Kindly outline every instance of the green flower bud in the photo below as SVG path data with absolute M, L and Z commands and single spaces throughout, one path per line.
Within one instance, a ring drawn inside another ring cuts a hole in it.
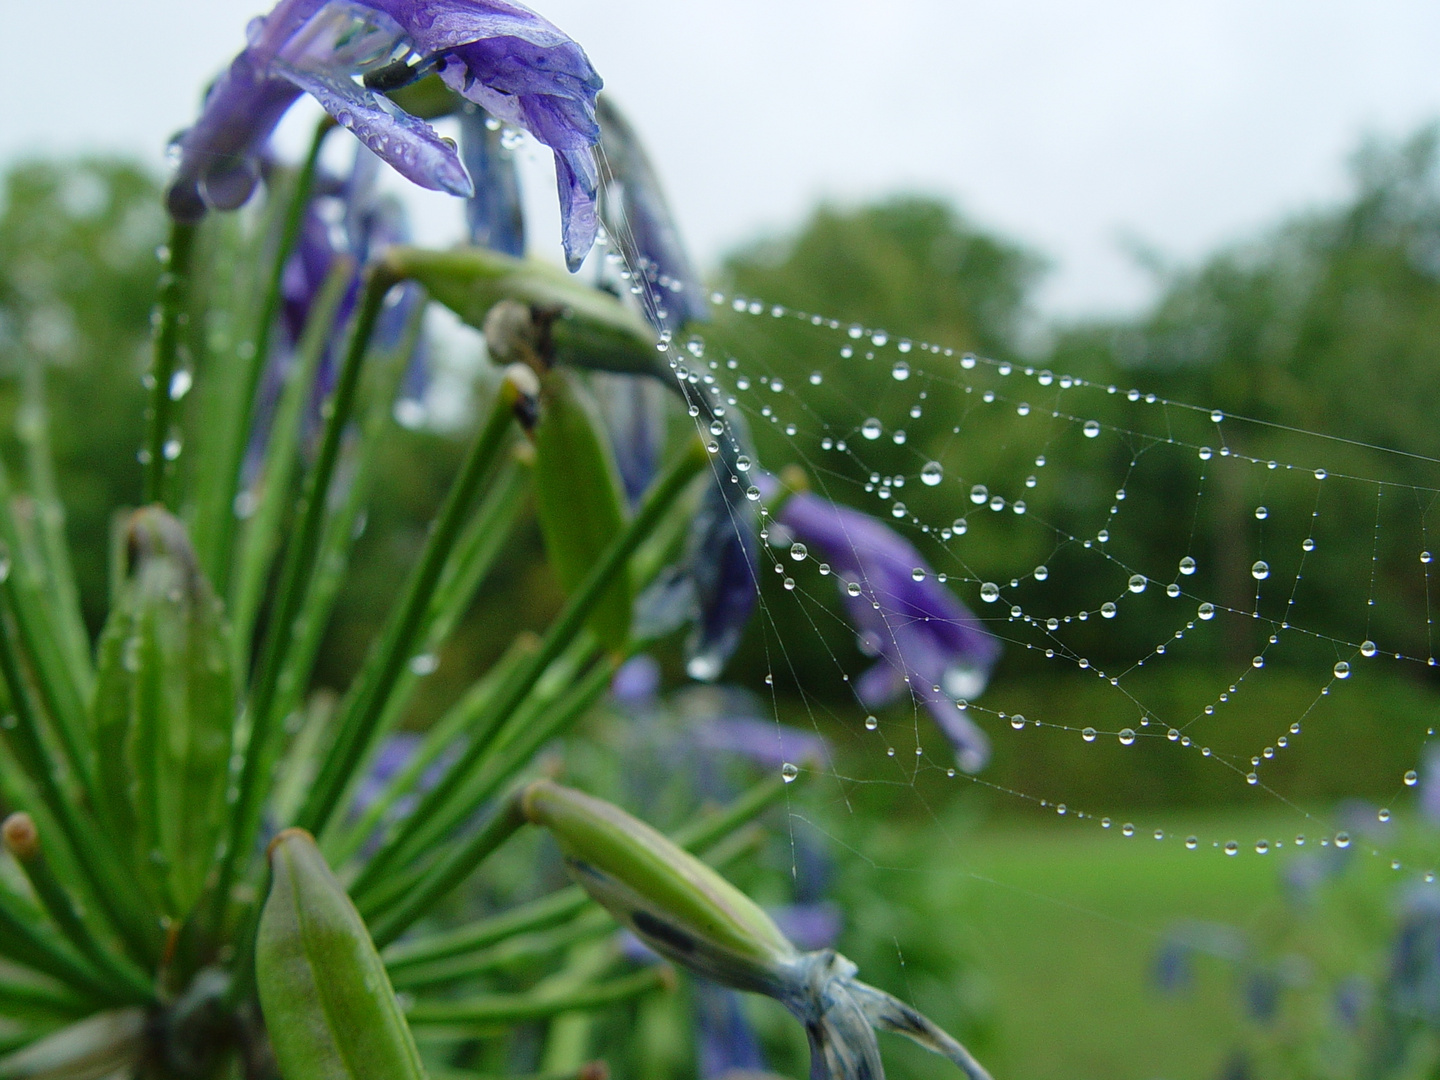
M 255 956 L 257 989 L 271 1042 L 283 1080 L 423 1080 L 425 1073 L 412 1035 L 377 952 L 361 918 L 308 832 L 289 828 L 278 835 L 269 847 L 273 882 L 258 927 Z
M 128 576 L 101 639 L 95 697 L 91 715 L 101 815 L 122 849 L 130 851 L 143 880 L 155 882 L 156 902 L 173 917 L 184 918 L 198 898 L 215 855 L 225 817 L 224 791 L 227 781 L 236 699 L 228 628 L 218 599 L 201 571 L 182 522 L 158 507 L 145 507 L 130 517 L 126 532 Z
M 780 996 L 800 955 L 763 909 L 705 864 L 644 823 L 608 803 L 543 779 L 526 788 L 521 798 L 527 820 L 547 828 L 558 841 L 572 877 L 609 912 L 657 952 L 691 970 L 729 986 Z
M 720 875 L 650 827 L 603 801 L 543 779 L 532 784 L 520 796 L 526 819 L 548 829 L 558 841 L 571 875 L 588 893 L 651 948 L 697 974 L 738 989 L 764 993 L 778 1000 L 805 1026 L 812 1050 L 812 1080 L 883 1080 L 884 1073 L 873 1029 L 899 1033 L 956 1063 L 970 1080 L 989 1080 L 988 1075 L 963 1046 L 909 1005 L 856 979 L 856 965 L 832 950 L 800 954 L 764 911 Z

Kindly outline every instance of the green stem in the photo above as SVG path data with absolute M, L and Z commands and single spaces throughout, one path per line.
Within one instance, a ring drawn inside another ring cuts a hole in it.
M 333 395 L 326 406 L 328 413 L 315 466 L 307 477 L 297 514 L 298 525 L 285 554 L 274 610 L 268 625 L 258 670 L 248 705 L 251 727 L 226 843 L 220 859 L 214 905 L 214 927 L 221 930 L 238 859 L 248 856 L 259 821 L 260 804 L 269 775 L 273 744 L 278 725 L 273 707 L 279 676 L 292 642 L 296 620 L 313 574 L 331 484 L 345 428 L 353 410 L 368 341 L 394 278 L 383 267 L 366 270 L 361 298 Z
M 475 834 L 446 853 L 428 875 L 398 904 L 370 925 L 371 936 L 377 948 L 382 948 L 397 938 L 418 918 L 468 876 L 480 863 L 497 849 L 527 821 L 515 797 L 505 800 L 500 810 Z
M 46 911 L 67 939 L 88 959 L 110 984 L 123 989 L 128 1002 L 144 1003 L 153 999 L 153 986 L 140 970 L 109 951 L 95 936 L 78 911 L 72 898 L 58 879 L 38 843 L 28 852 L 13 851 Z
M 0 1014 L 10 1019 L 77 1019 L 92 1011 L 94 1005 L 63 990 L 55 990 L 33 984 L 5 979 L 0 981 Z
M 445 806 L 461 783 L 482 760 L 505 721 L 528 696 L 538 679 L 582 630 L 589 615 L 618 573 L 623 572 L 632 553 L 650 534 L 695 475 L 706 465 L 706 453 L 697 440 L 675 461 L 656 484 L 636 516 L 606 550 L 544 635 L 539 650 L 506 686 L 481 721 L 470 745 L 439 783 L 421 801 L 415 812 L 407 818 L 361 873 L 355 885 L 360 889 L 386 871 L 414 832 L 418 832 L 433 813 Z
M 613 931 L 615 922 L 603 909 L 593 907 L 568 923 L 549 929 L 510 937 L 487 949 L 427 963 L 391 969 L 389 973 L 395 990 L 432 987 L 469 979 L 555 954 L 563 949 Z
M 359 761 L 368 753 L 395 682 L 411 659 L 437 586 L 480 487 L 503 450 L 510 433 L 518 391 L 508 381 L 502 385 L 488 419 L 475 440 L 428 535 L 423 552 L 375 650 L 341 710 L 335 742 L 295 823 L 315 835 L 322 835 Z
M 35 706 L 22 676 L 10 628 L 12 598 L 8 587 L 0 589 L 0 673 L 9 692 L 12 713 L 3 726 L 13 752 L 35 785 L 46 808 L 59 825 L 69 850 L 87 879 L 92 894 L 137 961 L 151 956 L 153 935 L 146 933 L 144 919 L 124 902 L 133 896 L 122 884 L 123 878 L 109 861 L 110 847 L 59 785 L 60 768 L 43 742 Z
M 235 671 L 248 671 L 254 627 L 264 594 L 264 586 L 283 535 L 282 524 L 289 501 L 297 463 L 303 412 L 315 389 L 316 374 L 329 342 L 339 308 L 356 271 L 354 259 L 343 256 L 335 258 L 312 306 L 269 433 L 262 472 L 263 493 L 241 539 L 239 564 L 231 594 L 232 634 L 236 656 Z
M 156 330 L 150 372 L 150 402 L 147 437 L 142 456 L 144 467 L 143 503 L 164 503 L 167 468 L 165 449 L 169 436 L 171 405 L 171 385 L 187 315 L 186 309 L 190 290 L 190 278 L 199 225 L 174 221 L 171 228 L 165 268 L 162 274 L 158 300 L 159 323 Z
M 265 290 L 247 346 L 249 350 L 241 376 L 229 445 L 224 447 L 221 467 L 218 502 L 215 508 L 215 540 L 212 584 L 220 595 L 227 595 L 236 518 L 233 508 L 239 487 L 241 468 L 250 439 L 260 380 L 269 358 L 270 338 L 280 309 L 284 271 L 290 256 L 297 246 L 305 209 L 309 201 L 319 156 L 326 136 L 335 126 L 335 121 L 326 115 L 317 125 L 290 194 L 278 241 L 265 283 Z
M 411 1025 L 426 1028 L 442 1027 L 461 1034 L 548 1017 L 560 1013 L 601 1008 L 627 1000 L 656 989 L 673 985 L 674 973 L 667 965 L 657 965 L 610 981 L 560 993 L 502 994 L 483 995 L 454 1001 L 421 1003 L 413 1005 L 406 1016 Z
M 86 961 L 69 947 L 41 930 L 42 920 L 38 911 L 18 899 L 5 888 L 0 887 L 0 954 L 17 963 L 52 977 L 81 994 L 93 1003 L 120 1004 L 128 1000 L 128 995 L 109 983 Z

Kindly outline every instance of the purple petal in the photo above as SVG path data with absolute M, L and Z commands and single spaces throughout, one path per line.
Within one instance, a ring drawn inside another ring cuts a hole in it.
M 611 694 L 617 702 L 628 709 L 636 711 L 647 709 L 653 705 L 660 684 L 661 674 L 658 662 L 648 654 L 641 654 L 629 660 L 617 670 L 611 681 Z
M 843 926 L 843 918 L 838 906 L 830 902 L 795 904 L 767 910 L 788 939 L 803 951 L 813 951 L 833 947 Z
M 503 145 L 501 130 L 491 128 L 492 118 L 477 106 L 467 105 L 460 118 L 462 157 L 474 183 L 476 193 L 467 201 L 466 214 L 472 244 L 519 258 L 525 254 L 525 231 L 519 180 L 513 153 Z
M 763 768 L 776 769 L 786 763 L 823 763 L 829 758 L 828 745 L 822 736 L 775 722 L 747 716 L 717 716 L 701 722 L 694 726 L 694 740 L 703 749 L 742 755 Z
M 342 73 L 300 70 L 277 60 L 275 69 L 315 98 L 338 123 L 354 133 L 369 149 L 408 179 L 422 187 L 464 197 L 473 194 L 473 186 L 454 146 L 442 139 L 428 123 L 401 111 L 389 112 L 377 96 Z

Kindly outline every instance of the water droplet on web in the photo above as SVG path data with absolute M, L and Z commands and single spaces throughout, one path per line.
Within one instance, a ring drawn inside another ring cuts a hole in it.
M 735 462 L 735 468 L 741 472 L 748 472 L 752 466 L 752 460 L 746 455 L 740 455 Z
M 805 544 L 798 542 L 794 542 L 790 548 L 790 555 L 793 560 L 798 561 L 802 561 L 808 556 L 808 550 Z
M 923 467 L 920 474 L 921 482 L 932 487 L 940 484 L 943 477 L 943 468 L 938 461 L 929 461 Z
M 897 429 L 892 435 L 892 442 L 896 445 L 904 445 L 907 439 L 906 432 L 902 429 Z
M 913 581 L 922 582 L 927 578 L 927 572 L 925 568 L 921 567 L 916 567 L 912 569 L 911 576 Z
M 875 418 L 869 418 L 862 424 L 861 433 L 867 440 L 875 440 L 879 438 L 882 432 L 882 426 L 879 420 Z
M 1095 439 L 1100 434 L 1101 426 L 1098 421 L 1090 420 L 1084 423 L 1082 430 L 1085 437 Z
M 905 503 L 896 501 L 891 508 L 891 514 L 895 519 L 904 518 L 908 513 Z
M 1028 416 L 1031 410 L 1030 405 L 1024 402 L 1022 402 L 1017 405 L 1016 413 L 1022 417 Z
M 982 601 L 989 603 L 995 602 L 999 599 L 1000 593 L 998 585 L 993 582 L 986 582 L 981 585 L 980 594 Z
M 1180 585 L 1171 582 L 1166 588 L 1166 592 L 1167 596 L 1173 599 L 1179 597 L 1181 593 Z
M 1251 568 L 1251 574 L 1254 579 L 1259 580 L 1265 580 L 1269 575 L 1270 569 L 1268 564 L 1264 561 L 1256 561 Z
M 1021 714 L 1016 714 L 1010 717 L 1010 724 L 1013 729 L 1020 730 L 1024 728 L 1026 721 L 1025 717 Z
M 1224 418 L 1224 414 L 1219 410 L 1213 410 L 1210 415 L 1212 422 L 1218 424 L 1222 422 Z
M 1130 592 L 1138 594 L 1144 592 L 1148 583 L 1148 579 L 1144 575 L 1138 574 L 1134 574 L 1129 579 L 1127 586 Z
M 1191 835 L 1186 838 L 1184 842 L 1185 847 L 1189 850 L 1195 850 L 1198 846 L 1198 837 Z
M 1048 579 L 1049 574 L 1048 567 L 1041 565 L 1035 568 L 1032 575 L 1036 581 L 1044 581 Z
M 1261 655 L 1257 655 L 1253 657 L 1251 662 L 1253 667 L 1257 669 L 1263 668 L 1264 664 L 1264 657 Z
M 1264 839 L 1258 839 L 1255 844 L 1255 850 L 1257 854 L 1264 855 L 1268 853 L 1270 849 L 1270 846 L 1268 841 Z
M 162 448 L 162 452 L 163 456 L 166 461 L 174 461 L 179 457 L 182 449 L 181 441 L 177 438 L 171 438 L 166 440 Z
M 852 597 L 858 597 L 861 593 L 861 584 L 857 581 L 850 581 L 846 583 L 846 592 Z
M 794 781 L 799 776 L 799 770 L 797 766 L 789 762 L 784 762 L 781 768 L 781 774 L 783 781 L 787 784 Z
M 1132 837 L 1135 832 L 1135 826 L 1131 823 L 1127 822 L 1122 825 L 1121 831 L 1123 836 L 1128 837 Z
M 1003 509 L 1005 504 L 1004 498 L 998 494 L 992 496 L 989 502 L 989 507 L 992 511 L 997 512 Z
M 1378 821 L 1382 823 L 1387 823 L 1390 821 L 1391 815 L 1388 808 L 1381 808 L 1377 814 Z
M 750 486 L 745 493 L 748 500 L 753 501 L 757 501 L 761 498 L 761 493 L 758 487 L 754 486 Z
M 1117 606 L 1112 602 L 1107 601 L 1101 605 L 1100 612 L 1103 618 L 1112 619 L 1117 615 Z
M 1046 620 L 1046 629 L 1052 632 L 1058 630 L 1060 624 L 1058 618 L 1051 617 Z
M 1197 566 L 1195 559 L 1189 555 L 1180 560 L 1179 565 L 1179 572 L 1183 575 L 1188 576 L 1192 575 L 1196 572 Z
M 813 386 L 818 386 L 822 384 L 823 380 L 823 375 L 821 371 L 817 370 L 811 372 L 809 376 L 809 383 Z
M 1303 551 L 1308 552 L 1315 550 L 1315 543 L 1313 538 L 1307 538 L 1302 543 L 1301 547 Z
M 891 372 L 893 378 L 897 381 L 906 381 L 910 376 L 911 371 L 909 364 L 905 361 L 901 360 L 896 362 L 892 367 Z
M 1091 727 L 1087 727 L 1082 730 L 1082 739 L 1087 743 L 1095 741 L 1097 734 L 1096 728 Z
M 1136 734 L 1132 728 L 1127 727 L 1122 729 L 1118 734 L 1118 739 L 1121 744 L 1127 746 L 1131 745 L 1135 742 Z
M 872 715 L 869 715 L 865 718 L 864 725 L 867 730 L 873 731 L 877 729 L 878 725 L 878 720 L 876 716 Z
M 1421 551 L 1419 558 L 1421 563 L 1426 564 L 1430 563 L 1432 560 L 1432 553 L 1428 551 Z
M 1199 605 L 1197 613 L 1199 618 L 1206 621 L 1213 619 L 1215 612 L 1215 607 L 1211 602 L 1206 602 Z
M 958 536 L 964 535 L 968 530 L 968 521 L 964 518 L 957 518 L 952 524 L 951 528 L 953 535 Z
M 988 500 L 989 496 L 988 488 L 982 484 L 975 484 L 970 491 L 970 498 L 971 502 L 977 505 L 983 504 Z
M 1232 840 L 1226 842 L 1223 849 L 1225 854 L 1228 856 L 1234 856 L 1238 854 L 1239 846 L 1237 842 Z
M 1268 517 L 1268 509 L 1264 506 L 1259 506 L 1254 510 L 1254 515 L 1257 520 L 1266 520 Z
M 427 676 L 437 670 L 439 665 L 439 659 L 437 655 L 432 653 L 422 653 L 412 657 L 408 665 L 411 672 L 418 676 Z
M 1344 849 L 1349 847 L 1351 840 L 1347 832 L 1342 831 L 1337 833 L 1334 838 L 1334 844 L 1337 848 Z
M 1414 770 L 1408 770 L 1403 777 L 1403 781 L 1406 786 L 1415 786 L 1418 782 L 1418 773 Z
M 1367 658 L 1375 656 L 1377 651 L 1377 647 L 1375 643 L 1369 639 L 1361 643 L 1360 649 L 1361 655 Z
M 1314 470 L 1314 477 L 1318 480 L 1322 480 L 1326 479 L 1328 474 L 1326 470 L 1322 468 Z
M 1335 664 L 1333 669 L 1334 675 L 1338 679 L 1346 679 L 1350 676 L 1351 670 L 1349 663 L 1345 661 L 1340 661 Z

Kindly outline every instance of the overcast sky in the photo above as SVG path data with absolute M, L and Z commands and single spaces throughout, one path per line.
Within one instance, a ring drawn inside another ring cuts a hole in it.
M 979 221 L 1028 243 L 1054 262 L 1040 302 L 1048 313 L 1128 310 L 1150 295 L 1149 281 L 1126 253 L 1127 237 L 1183 261 L 1299 209 L 1344 195 L 1347 157 L 1366 131 L 1397 137 L 1440 115 L 1440 6 L 1430 0 L 1091 0 L 886 0 L 725 0 L 541 0 L 541 11 L 580 41 L 651 146 L 686 234 L 704 263 L 738 242 L 793 223 L 820 197 L 850 201 L 906 188 L 945 195 Z M 9 45 L 0 73 L 0 160 L 40 152 L 110 149 L 145 154 L 159 166 L 165 139 L 192 119 L 199 89 L 240 45 L 256 0 L 71 0 L 63 4 L 6 0 L 0 17 Z

